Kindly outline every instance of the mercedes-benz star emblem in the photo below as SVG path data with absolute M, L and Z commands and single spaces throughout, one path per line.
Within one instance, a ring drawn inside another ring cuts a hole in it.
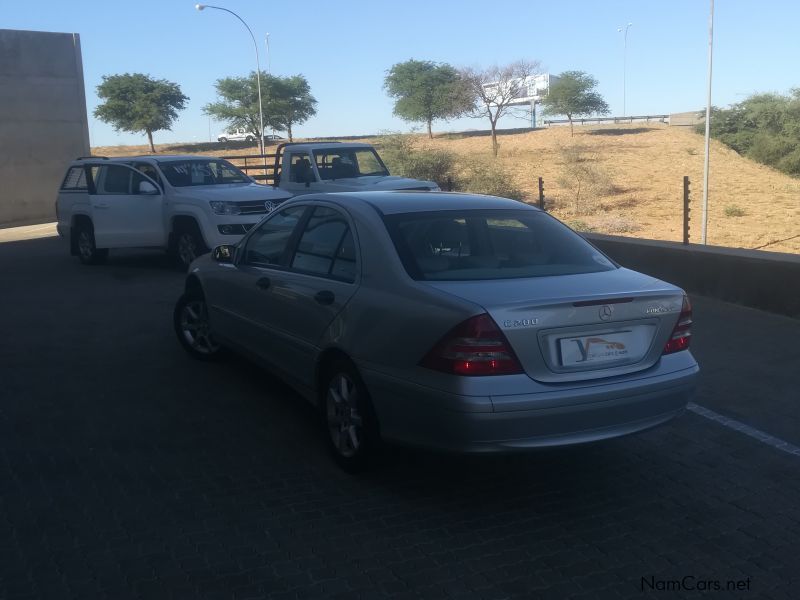
M 266 202 L 265 200 L 265 208 L 267 212 L 271 212 L 275 209 L 275 205 L 271 200 L 267 200 Z
M 613 314 L 614 308 L 610 305 L 602 305 L 599 310 L 599 318 L 604 321 L 607 321 L 611 319 Z

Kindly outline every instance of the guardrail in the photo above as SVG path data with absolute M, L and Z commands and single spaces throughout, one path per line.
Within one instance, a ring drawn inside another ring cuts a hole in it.
M 589 123 L 599 124 L 606 123 L 620 124 L 638 122 L 658 122 L 669 123 L 670 114 L 664 115 L 648 115 L 638 116 L 616 117 L 577 118 L 572 119 L 572 123 L 578 125 L 583 125 Z M 543 120 L 544 126 L 557 125 L 566 125 L 570 123 L 569 119 L 555 119 L 551 120 Z

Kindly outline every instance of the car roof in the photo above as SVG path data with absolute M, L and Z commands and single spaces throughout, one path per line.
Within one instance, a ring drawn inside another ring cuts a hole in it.
M 177 160 L 197 160 L 208 159 L 217 160 L 221 158 L 216 156 L 196 155 L 187 154 L 185 155 L 176 154 L 172 155 L 140 155 L 125 157 L 116 157 L 110 160 L 125 161 L 147 159 L 153 160 L 157 162 Z
M 297 197 L 297 200 L 330 200 L 345 206 L 351 201 L 360 201 L 370 205 L 379 212 L 385 215 L 420 212 L 429 212 L 447 210 L 463 210 L 498 209 L 539 211 L 538 208 L 520 201 L 492 196 L 467 193 L 424 191 L 374 191 L 370 192 L 345 192 L 320 195 L 316 194 Z
M 373 148 L 372 144 L 353 142 L 344 143 L 331 141 L 329 142 L 320 142 L 294 143 L 284 147 L 284 152 L 323 150 L 338 150 L 352 148 Z

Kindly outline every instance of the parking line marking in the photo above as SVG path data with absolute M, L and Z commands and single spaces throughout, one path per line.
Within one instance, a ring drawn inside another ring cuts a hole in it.
M 780 451 L 800 457 L 800 447 L 736 420 L 725 416 L 697 404 L 691 402 L 687 405 L 687 409 L 699 415 L 716 422 L 730 429 L 744 434 Z

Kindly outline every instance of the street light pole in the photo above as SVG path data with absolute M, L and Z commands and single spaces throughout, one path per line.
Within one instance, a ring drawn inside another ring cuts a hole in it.
M 270 51 L 269 38 L 270 34 L 266 32 L 265 37 L 265 42 L 267 54 L 268 64 L 267 73 L 271 75 L 271 56 Z
M 628 29 L 634 24 L 628 23 L 624 29 L 624 42 L 623 65 L 623 117 L 626 116 L 626 70 L 627 54 L 627 41 Z M 618 32 L 623 32 L 623 28 L 618 26 Z
M 704 167 L 704 181 L 702 211 L 702 227 L 701 240 L 703 245 L 707 244 L 708 195 L 709 179 L 710 132 L 711 108 L 712 80 L 713 38 L 714 0 L 710 0 L 709 33 L 708 64 L 708 77 L 707 100 L 705 123 L 705 144 Z
M 266 47 L 268 64 L 267 67 L 267 72 L 271 77 L 271 56 L 269 40 L 270 34 L 268 31 L 265 35 L 265 43 Z M 275 132 L 274 126 L 271 126 L 271 130 L 272 140 L 274 140 Z
M 199 4 L 195 5 L 196 10 L 201 11 L 207 8 L 219 10 L 229 13 L 238 19 L 245 27 L 249 33 L 253 42 L 256 56 L 257 70 L 257 79 L 259 110 L 260 133 L 259 138 L 259 147 L 262 154 L 264 154 L 264 142 L 263 138 L 264 134 L 262 97 L 260 79 L 260 62 L 257 43 L 252 31 L 245 21 L 236 13 L 226 8 L 211 5 Z M 266 157 L 265 159 L 265 168 L 266 166 Z

